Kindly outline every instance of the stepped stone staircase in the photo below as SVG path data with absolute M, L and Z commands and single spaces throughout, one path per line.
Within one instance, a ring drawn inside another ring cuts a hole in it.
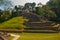
M 56 32 L 57 28 L 52 27 L 55 25 L 51 25 L 54 23 L 45 18 L 38 15 L 34 13 L 21 13 L 20 16 L 22 16 L 27 19 L 29 19 L 29 22 L 25 23 L 26 27 L 27 26 L 29 27 L 24 29 L 27 30 L 41 30 L 39 31 L 44 30 L 42 31 L 49 30 L 55 30 Z

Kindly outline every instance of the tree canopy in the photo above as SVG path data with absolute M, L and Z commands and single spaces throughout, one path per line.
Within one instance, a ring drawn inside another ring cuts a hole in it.
M 49 7 L 50 5 L 51 10 L 55 12 L 58 17 L 60 17 L 60 0 L 50 0 L 47 4 Z
M 47 4 L 53 12 L 57 15 L 57 18 L 56 18 L 52 20 L 59 21 L 60 21 L 60 0 L 49 0 L 51 1 L 47 2 L 46 6 Z

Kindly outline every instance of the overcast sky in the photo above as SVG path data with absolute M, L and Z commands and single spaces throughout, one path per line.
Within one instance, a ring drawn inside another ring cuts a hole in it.
M 42 4 L 46 4 L 47 1 L 50 1 L 48 0 L 10 0 L 14 3 L 11 4 L 20 5 L 24 5 L 26 3 L 30 2 L 31 3 L 35 2 L 37 4 L 41 2 Z M 2 6 L 4 5 L 0 6 L 0 10 L 1 9 L 7 8 L 7 6 Z
M 32 2 L 30 3 L 35 2 L 37 4 L 41 2 L 42 4 L 46 4 L 47 1 L 50 1 L 48 0 L 10 0 L 16 5 L 23 5 L 28 2 Z

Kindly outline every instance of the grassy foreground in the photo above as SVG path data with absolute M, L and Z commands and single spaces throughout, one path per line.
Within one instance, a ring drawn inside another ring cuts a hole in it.
M 20 38 L 17 40 L 60 40 L 60 33 L 14 33 L 20 35 Z M 12 40 L 14 38 L 10 37 L 9 40 Z

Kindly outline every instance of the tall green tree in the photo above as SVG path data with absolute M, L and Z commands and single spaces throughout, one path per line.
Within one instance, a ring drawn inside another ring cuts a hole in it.
M 46 6 L 42 7 L 44 10 L 44 15 L 45 13 L 44 17 L 45 15 L 48 19 L 57 17 L 55 13 L 55 12 L 52 11 L 49 6 L 45 5 Z
M 56 22 L 60 22 L 60 0 L 49 0 L 51 1 L 47 2 L 47 4 L 51 9 L 57 16 L 58 17 L 51 19 Z
M 50 20 L 52 18 L 53 18 L 57 17 L 55 13 L 55 12 L 52 11 L 49 6 L 45 5 L 41 6 L 43 7 L 36 7 L 36 13 L 42 17 Z
M 55 12 L 59 19 L 60 15 L 60 0 L 50 0 L 47 4 L 51 9 L 51 10 Z

